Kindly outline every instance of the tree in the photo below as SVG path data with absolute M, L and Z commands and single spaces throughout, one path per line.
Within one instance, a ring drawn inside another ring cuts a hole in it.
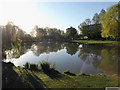
M 59 29 L 55 28 L 51 28 L 45 27 L 47 28 L 41 28 L 37 26 L 36 26 L 32 29 L 31 34 L 32 38 L 35 40 L 36 37 L 36 40 L 65 40 L 63 39 L 64 37 L 64 32 L 62 35 L 62 31 Z
M 103 9 L 102 9 L 99 14 L 99 17 L 105 14 L 107 12 Z
M 88 17 L 86 20 L 81 23 L 78 27 L 81 32 L 81 34 L 84 36 L 82 37 L 89 36 L 88 34 L 89 34 L 87 29 L 90 24 L 91 24 L 91 21 Z
M 101 28 L 100 24 L 96 23 L 95 24 L 88 26 L 89 25 L 83 26 L 78 26 L 79 30 L 80 28 L 81 33 L 83 36 L 83 38 L 87 36 L 88 39 L 97 39 L 95 40 L 101 39 Z
M 95 23 L 99 24 L 98 17 L 99 19 L 99 17 L 98 13 L 94 13 L 96 14 L 93 16 L 91 23 L 92 21 L 92 24 L 97 24 Z
M 85 22 L 88 26 L 89 25 L 91 24 L 91 20 L 89 18 L 85 20 Z
M 36 37 L 36 31 L 34 27 L 31 32 L 30 31 L 30 35 L 33 37 Z
M 101 15 L 100 20 L 102 24 L 102 34 L 101 32 L 102 37 L 107 38 L 109 37 L 116 40 L 120 40 L 120 27 L 119 29 L 120 21 L 120 13 L 119 15 L 120 11 L 120 4 L 116 4 L 116 5 L 111 6 L 107 11 L 105 14 Z
M 77 34 L 77 30 L 75 28 L 71 27 L 69 28 L 67 28 L 66 31 L 66 38 L 71 39 L 75 39 L 75 38 Z

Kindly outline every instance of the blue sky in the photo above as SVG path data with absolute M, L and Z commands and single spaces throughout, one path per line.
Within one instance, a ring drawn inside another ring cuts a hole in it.
M 82 22 L 87 18 L 91 18 L 93 17 L 95 13 L 99 13 L 102 10 L 100 9 L 105 9 L 105 10 L 111 6 L 117 3 L 113 2 L 95 2 L 97 3 L 93 2 L 84 2 L 86 3 L 82 2 L 60 2 L 62 3 L 58 2 L 53 2 L 55 3 L 34 3 L 34 5 L 37 9 L 38 7 L 38 10 L 43 11 L 44 15 L 46 15 L 46 17 L 47 17 L 52 21 L 55 23 L 59 24 L 61 27 L 59 28 L 64 29 L 65 29 L 71 26 L 75 27 L 77 30 L 78 25 Z
M 5 5 L 7 4 L 7 7 L 3 6 L 2 8 L 6 10 L 3 10 L 4 15 L 3 13 L 4 18 L 3 17 L 2 21 L 4 20 L 4 22 L 8 20 L 12 21 L 17 25 L 28 33 L 30 33 L 30 32 L 35 25 L 38 25 L 40 27 L 46 27 L 57 28 L 66 31 L 67 28 L 71 26 L 76 27 L 74 28 L 78 29 L 78 25 L 82 22 L 87 18 L 91 18 L 90 19 L 94 16 L 95 13 L 100 13 L 101 9 L 105 9 L 105 10 L 111 6 L 117 3 L 118 2 L 31 2 L 33 3 L 29 2 L 30 3 L 26 2 L 28 3 L 14 3 L 10 4 L 10 3 L 5 3 Z M 10 16 L 5 16 L 5 15 L 9 15 Z M 10 13 L 7 13 L 8 12 Z

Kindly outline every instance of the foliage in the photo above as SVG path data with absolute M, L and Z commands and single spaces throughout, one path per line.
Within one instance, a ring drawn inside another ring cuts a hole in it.
M 102 18 L 100 17 L 106 13 L 104 9 L 103 8 L 99 14 L 97 13 L 95 13 L 91 21 L 89 18 L 82 22 L 78 27 L 82 35 L 83 39 L 86 39 L 85 37 L 87 37 L 87 39 L 92 39 L 99 40 L 97 39 L 102 39 L 101 34 L 101 23 L 99 19 L 100 18 Z
M 81 32 L 84 37 L 87 36 L 89 40 L 90 39 L 94 39 L 98 40 L 96 39 L 101 39 L 101 28 L 100 24 L 98 25 L 97 23 L 93 25 L 79 26 L 79 28 Z
M 30 65 L 29 67 L 30 64 L 28 62 L 23 66 L 27 69 L 29 69 Z
M 96 14 L 93 16 L 91 23 L 92 21 L 92 24 L 97 24 L 95 23 L 99 24 L 100 23 L 98 19 L 99 17 L 98 13 L 94 13 Z
M 44 61 L 40 62 L 41 70 L 46 71 L 44 72 L 49 71 L 52 69 L 56 70 L 54 69 L 56 69 L 55 62 L 54 62 L 52 67 L 49 66 L 52 64 L 47 61 L 42 60 Z
M 53 66 L 53 67 L 51 68 L 56 69 L 56 65 L 54 61 Z
M 103 15 L 102 14 L 100 20 L 102 24 L 102 35 L 101 33 L 102 37 L 107 38 L 109 37 L 116 40 L 120 40 L 120 27 L 119 29 L 120 21 L 120 13 L 119 15 L 120 11 L 120 4 L 117 4 L 112 6 L 106 11 L 108 12 Z
M 43 61 L 41 62 L 40 63 L 41 69 L 46 72 L 47 71 L 50 69 L 50 63 L 46 62 L 48 61 Z
M 36 26 L 32 29 L 31 33 L 32 37 L 35 37 L 38 41 L 41 40 L 63 40 L 64 36 L 64 32 L 59 29 L 54 28 L 50 28 L 46 27 L 47 28 L 41 28 L 37 26 Z
M 38 70 L 38 65 L 34 64 L 35 63 L 30 63 L 26 62 L 24 66 L 25 69 L 36 70 Z
M 5 26 L 0 26 L 0 27 L 2 30 L 2 43 L 3 49 L 7 49 L 8 47 L 9 46 L 14 49 L 17 49 L 17 47 L 19 51 L 20 49 L 21 43 L 25 42 L 29 42 L 32 41 L 32 37 L 28 34 L 25 33 L 27 32 L 25 32 L 17 26 L 13 24 L 14 23 L 9 21 Z
M 75 39 L 77 35 L 77 30 L 75 28 L 71 27 L 69 28 L 67 28 L 66 31 L 66 38 L 69 39 Z
M 31 64 L 30 65 L 30 69 L 33 70 L 38 70 L 38 65 L 37 65 L 33 63 Z

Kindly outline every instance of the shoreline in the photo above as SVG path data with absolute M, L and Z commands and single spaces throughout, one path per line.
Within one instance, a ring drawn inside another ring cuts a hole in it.
M 94 44 L 114 44 L 119 45 L 120 43 L 120 41 L 107 41 L 97 40 L 99 41 L 95 40 L 72 40 L 72 42 L 81 43 Z
M 68 72 L 61 73 L 54 69 L 49 69 L 49 71 L 45 71 L 36 69 L 28 69 L 19 67 L 15 67 L 13 64 L 9 63 L 8 64 L 4 63 L 3 64 L 3 81 L 2 79 L 3 84 L 3 88 L 97 88 L 114 87 L 118 87 L 119 85 L 118 81 L 118 77 L 115 75 L 101 75 L 103 74 L 93 75 L 79 74 L 76 75 L 72 73 L 67 71 Z M 9 76 L 8 74 L 9 72 Z

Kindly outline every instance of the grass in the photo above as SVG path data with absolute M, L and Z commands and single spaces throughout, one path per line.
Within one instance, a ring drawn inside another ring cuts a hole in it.
M 36 70 L 40 70 L 40 69 L 44 72 L 48 72 L 53 69 L 55 70 L 55 61 L 53 64 L 52 68 L 50 67 L 51 63 L 48 62 L 43 60 L 43 61 L 38 63 L 41 65 L 37 65 L 33 63 L 30 63 L 26 62 L 24 66 L 25 69 Z
M 120 41 L 105 41 L 93 40 L 73 40 L 73 42 L 85 43 L 92 44 L 120 44 Z
M 44 72 L 41 70 L 34 70 L 18 67 L 16 67 L 11 64 L 8 65 L 8 64 L 3 63 L 3 76 L 2 80 L 3 84 L 3 88 L 100 88 L 110 87 L 114 87 L 118 86 L 118 80 L 117 76 L 114 75 L 114 76 L 95 75 L 85 75 L 81 74 L 73 76 L 68 74 L 62 74 L 52 68 L 51 68 L 49 72 Z M 68 71 L 65 71 L 70 73 L 69 69 Z M 95 90 L 97 89 L 93 89 Z

